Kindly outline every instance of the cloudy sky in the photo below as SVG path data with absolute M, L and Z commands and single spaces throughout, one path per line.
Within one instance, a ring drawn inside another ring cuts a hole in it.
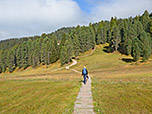
M 2 40 L 10 38 L 17 38 L 27 36 L 41 35 L 43 33 L 49 33 L 58 29 L 65 26 L 75 26 L 79 24 L 80 25 L 86 25 L 90 22 L 97 22 L 101 20 L 108 20 L 113 16 L 115 16 L 119 18 L 123 18 L 131 16 L 140 15 L 145 11 L 143 10 L 149 10 L 147 11 L 152 12 L 152 0 L 0 0 L 0 40 Z

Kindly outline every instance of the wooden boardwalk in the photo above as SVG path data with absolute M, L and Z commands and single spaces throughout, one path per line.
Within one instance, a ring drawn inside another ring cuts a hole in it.
M 95 114 L 93 110 L 94 106 L 93 105 L 92 93 L 91 88 L 91 79 L 90 76 L 86 84 L 86 85 L 82 83 L 82 86 L 77 97 L 77 99 L 75 103 L 74 110 L 74 114 Z

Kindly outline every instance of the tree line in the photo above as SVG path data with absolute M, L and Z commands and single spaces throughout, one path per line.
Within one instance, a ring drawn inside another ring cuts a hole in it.
M 89 26 L 82 26 L 63 28 L 49 34 L 45 34 L 45 33 L 40 36 L 29 37 L 25 38 L 17 39 L 13 39 L 2 41 L 0 41 L 0 73 L 7 71 L 12 72 L 17 68 L 21 68 L 25 69 L 30 66 L 35 67 L 41 65 L 48 65 L 53 63 L 60 59 L 61 65 L 63 65 L 70 62 L 72 57 L 77 57 L 81 53 L 83 53 L 95 47 L 95 45 L 109 43 L 109 47 L 105 49 L 108 52 L 113 52 L 118 51 L 121 53 L 132 56 L 134 61 L 138 61 L 141 56 L 143 61 L 147 61 L 152 53 L 152 12 L 150 15 L 147 10 L 146 10 L 142 16 L 137 16 L 133 18 L 131 17 L 123 19 L 119 19 L 112 17 L 110 21 L 101 21 L 97 23 L 89 24 Z

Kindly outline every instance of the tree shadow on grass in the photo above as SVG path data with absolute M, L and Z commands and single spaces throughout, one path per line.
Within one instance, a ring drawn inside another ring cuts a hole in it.
M 124 62 L 129 63 L 134 62 L 134 60 L 130 58 L 122 58 L 122 62 L 123 60 Z
M 112 53 L 114 50 L 113 48 L 109 46 L 105 46 L 103 49 L 104 52 L 108 53 Z

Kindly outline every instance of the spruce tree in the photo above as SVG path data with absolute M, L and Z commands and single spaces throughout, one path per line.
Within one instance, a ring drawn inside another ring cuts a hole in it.
M 19 68 L 22 68 L 22 55 L 21 50 L 22 46 L 20 45 L 19 45 L 16 52 L 17 65 Z
M 28 67 L 28 51 L 27 42 L 24 42 L 21 46 L 21 67 L 25 68 L 24 69 Z
M 13 50 L 8 50 L 8 51 L 7 55 L 8 53 L 7 57 L 7 64 L 9 72 L 13 72 L 13 71 L 15 68 L 15 60 L 14 62 L 15 58 Z
M 32 47 L 31 49 L 32 45 L 31 42 L 32 44 L 32 40 L 30 38 L 27 42 L 28 54 L 28 66 L 31 66 L 32 64 Z
M 149 23 L 149 32 L 152 38 L 152 18 Z
M 71 40 L 71 39 L 67 40 L 65 42 L 65 48 L 67 49 L 67 53 L 68 61 L 69 63 L 71 59 L 74 51 L 73 48 L 73 44 Z
M 95 41 L 96 33 L 94 28 L 90 22 L 89 26 L 90 32 L 90 38 L 91 48 L 93 49 L 95 46 Z M 105 37 L 106 37 L 106 36 L 105 35 Z
M 50 59 L 51 61 L 49 62 L 53 63 L 56 62 L 59 58 L 59 48 L 57 44 L 57 39 L 55 35 L 53 35 L 50 39 Z
M 134 38 L 133 43 L 131 55 L 132 55 L 134 61 L 138 61 L 140 57 L 140 49 L 138 43 L 139 42 L 138 38 Z
M 142 32 L 139 37 L 140 42 L 140 46 L 139 44 L 141 50 L 141 54 L 144 58 L 144 60 L 148 60 L 149 56 L 150 58 L 151 50 L 151 38 L 147 36 L 147 33 L 146 32 Z
M 134 29 L 136 33 L 136 38 L 138 36 L 144 31 L 143 26 L 140 21 L 138 21 L 134 20 Z
M 117 51 L 119 46 L 119 44 L 121 41 L 120 31 L 118 27 L 119 26 L 115 26 L 113 29 L 112 36 L 112 46 L 113 46 L 115 51 Z
M 67 52 L 67 50 L 65 46 L 62 46 L 60 52 L 60 58 L 61 66 L 62 66 L 67 63 L 69 62 Z
M 143 50 L 143 59 L 142 57 L 143 62 L 146 62 L 149 58 L 149 51 L 148 50 L 150 49 L 147 49 Z
M 67 37 L 65 32 L 63 32 L 62 35 L 60 46 L 61 49 L 63 45 L 64 46 L 66 39 L 67 41 L 66 37 Z
M 141 51 L 143 58 L 143 60 L 144 62 L 148 60 L 151 54 L 151 39 L 149 34 L 148 36 L 146 32 L 142 32 L 140 35 L 139 40 L 140 38 L 140 45 Z
M 132 40 L 128 40 L 128 42 L 126 46 L 126 53 L 127 55 L 131 54 L 132 42 Z
M 80 47 L 79 49 L 80 44 L 78 38 L 79 37 L 75 34 L 74 33 L 73 39 L 73 43 L 74 55 L 76 58 L 78 56 L 80 52 Z
M 149 14 L 147 10 L 146 9 L 140 20 L 143 26 L 144 30 L 144 31 L 148 32 L 148 25 L 150 21 L 150 19 Z

